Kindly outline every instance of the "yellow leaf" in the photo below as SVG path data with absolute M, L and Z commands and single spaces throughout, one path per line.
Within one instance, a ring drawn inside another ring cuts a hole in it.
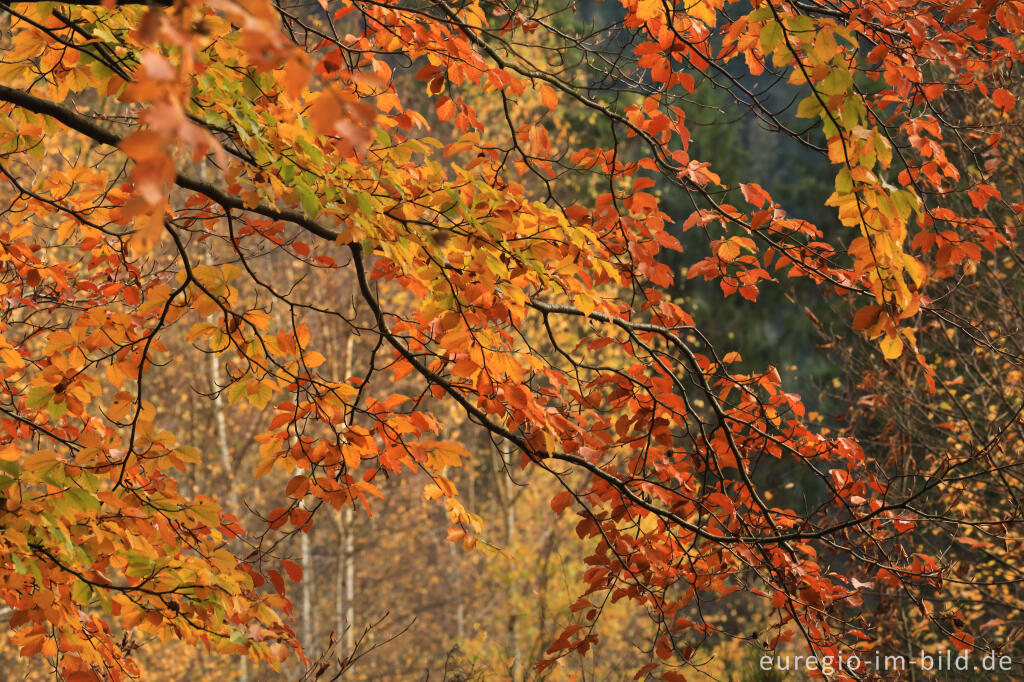
M 595 308 L 594 300 L 589 296 L 585 294 L 576 294 L 573 299 L 576 306 L 582 312 L 584 316 L 589 317 Z
M 893 359 L 897 358 L 902 354 L 903 346 L 903 340 L 897 335 L 886 335 L 880 342 L 880 347 L 886 359 Z
M 687 14 L 704 22 L 709 27 L 714 27 L 716 23 L 716 12 L 714 6 L 706 0 L 698 0 L 692 5 L 688 5 L 686 9 Z
M 636 13 L 637 18 L 643 20 L 652 19 L 661 14 L 663 10 L 661 2 L 658 0 L 640 0 L 637 4 Z

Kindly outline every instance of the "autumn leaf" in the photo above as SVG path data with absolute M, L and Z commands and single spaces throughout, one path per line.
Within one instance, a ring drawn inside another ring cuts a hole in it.
M 1016 103 L 1016 99 L 1009 91 L 1004 88 L 997 88 L 992 94 L 993 101 L 998 108 L 1004 112 L 1008 112 L 1014 108 Z
M 303 572 L 300 565 L 290 560 L 282 560 L 282 565 L 287 575 L 294 582 L 299 582 L 302 580 Z

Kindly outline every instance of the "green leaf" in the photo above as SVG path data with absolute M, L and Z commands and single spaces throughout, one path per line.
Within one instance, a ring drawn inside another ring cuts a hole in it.
M 851 72 L 844 68 L 833 68 L 827 77 L 817 85 L 818 89 L 823 93 L 831 96 L 849 91 L 853 83 L 853 77 Z
M 837 174 L 835 182 L 835 190 L 841 194 L 845 194 L 851 192 L 853 188 L 853 182 L 848 168 L 843 167 Z
M 799 104 L 796 116 L 802 118 L 816 118 L 823 110 L 819 99 L 813 94 L 803 99 Z
M 64 496 L 71 502 L 73 507 L 80 510 L 85 510 L 95 512 L 100 511 L 100 503 L 94 496 L 83 490 L 76 488 L 66 490 Z
M 815 30 L 815 22 L 811 17 L 804 15 L 799 15 L 787 19 L 788 29 L 794 33 L 809 33 Z
M 47 406 L 47 411 L 53 421 L 57 421 L 69 411 L 65 401 L 58 402 L 54 401 Z
M 319 215 L 321 208 L 320 202 L 312 190 L 304 186 L 299 186 L 295 189 L 298 192 L 303 210 L 312 218 L 314 218 Z
M 247 390 L 247 383 L 241 381 L 237 381 L 227 390 L 227 395 L 229 404 L 234 404 L 246 396 Z
M 27 395 L 25 403 L 25 407 L 39 409 L 51 402 L 54 394 L 50 387 L 34 387 Z
M 760 34 L 760 40 L 762 51 L 765 55 L 772 53 L 782 40 L 783 34 L 781 25 L 776 21 L 772 20 L 763 27 Z
M 77 580 L 72 584 L 71 591 L 72 598 L 76 603 L 83 604 L 87 604 L 91 601 L 93 590 L 91 586 L 81 580 Z

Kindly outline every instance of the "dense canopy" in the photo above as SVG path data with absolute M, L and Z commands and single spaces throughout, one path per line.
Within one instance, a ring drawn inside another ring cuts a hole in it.
M 342 617 L 329 641 L 311 635 L 310 585 L 335 584 L 310 566 L 309 536 L 342 549 L 337 600 L 343 616 L 355 572 L 377 565 L 353 550 L 347 528 L 386 504 L 399 482 L 410 480 L 447 519 L 420 529 L 487 557 L 516 546 L 515 481 L 527 481 L 551 507 L 528 533 L 556 533 L 575 596 L 537 630 L 539 649 L 506 651 L 494 678 L 571 677 L 601 648 L 604 617 L 624 619 L 628 656 L 599 675 L 699 680 L 730 646 L 838 658 L 860 651 L 1002 648 L 1019 662 L 1012 612 L 1020 603 L 1021 350 L 1018 224 L 1024 205 L 1019 167 L 1023 1 L 720 0 L 522 3 L 432 0 L 177 0 L 144 4 L 87 1 L 0 4 L 0 492 L 0 594 L 10 610 L 9 643 L 38 670 L 71 681 L 158 678 L 162 646 L 247 659 L 272 678 L 357 676 L 372 627 Z M 749 317 L 798 316 L 801 353 L 823 352 L 836 367 L 818 387 L 781 344 L 744 360 Z M 414 554 L 391 515 L 371 530 L 397 564 Z M 800 162 L 828 189 L 794 200 L 781 182 Z M 496 474 L 496 512 L 469 488 L 483 469 Z M 767 139 L 781 149 L 768 175 L 729 159 L 770 155 Z M 526 638 L 526 621 L 514 616 L 490 637 Z M 835 671 L 840 680 L 878 674 L 865 666 Z M 747 148 L 729 130 L 758 130 Z M 526 593 L 526 575 L 508 589 Z

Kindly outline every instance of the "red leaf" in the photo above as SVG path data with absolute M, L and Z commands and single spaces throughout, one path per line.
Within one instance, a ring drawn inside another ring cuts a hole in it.
M 285 586 L 283 578 L 277 570 L 271 569 L 267 571 L 267 576 L 276 591 L 283 597 L 285 593 Z
M 551 507 L 557 514 L 561 514 L 571 503 L 573 499 L 573 494 L 569 491 L 562 491 L 554 496 L 551 501 Z
M 268 523 L 271 529 L 277 529 L 284 525 L 288 519 L 289 515 L 289 510 L 286 508 L 276 508 L 271 511 L 268 517 Z
M 722 493 L 716 492 L 708 495 L 707 498 L 709 504 L 722 508 L 726 515 L 731 517 L 735 512 L 735 508 L 732 501 L 725 495 Z
M 290 520 L 293 525 L 308 531 L 307 527 L 311 520 L 312 514 L 308 510 L 297 508 L 291 511 L 290 516 Z
M 973 649 L 974 637 L 966 632 L 960 631 L 956 631 L 951 637 L 951 641 L 958 650 L 963 651 L 969 651 Z
M 282 560 L 282 565 L 289 578 L 294 582 L 298 582 L 302 580 L 303 572 L 301 567 L 298 563 L 288 560 Z

